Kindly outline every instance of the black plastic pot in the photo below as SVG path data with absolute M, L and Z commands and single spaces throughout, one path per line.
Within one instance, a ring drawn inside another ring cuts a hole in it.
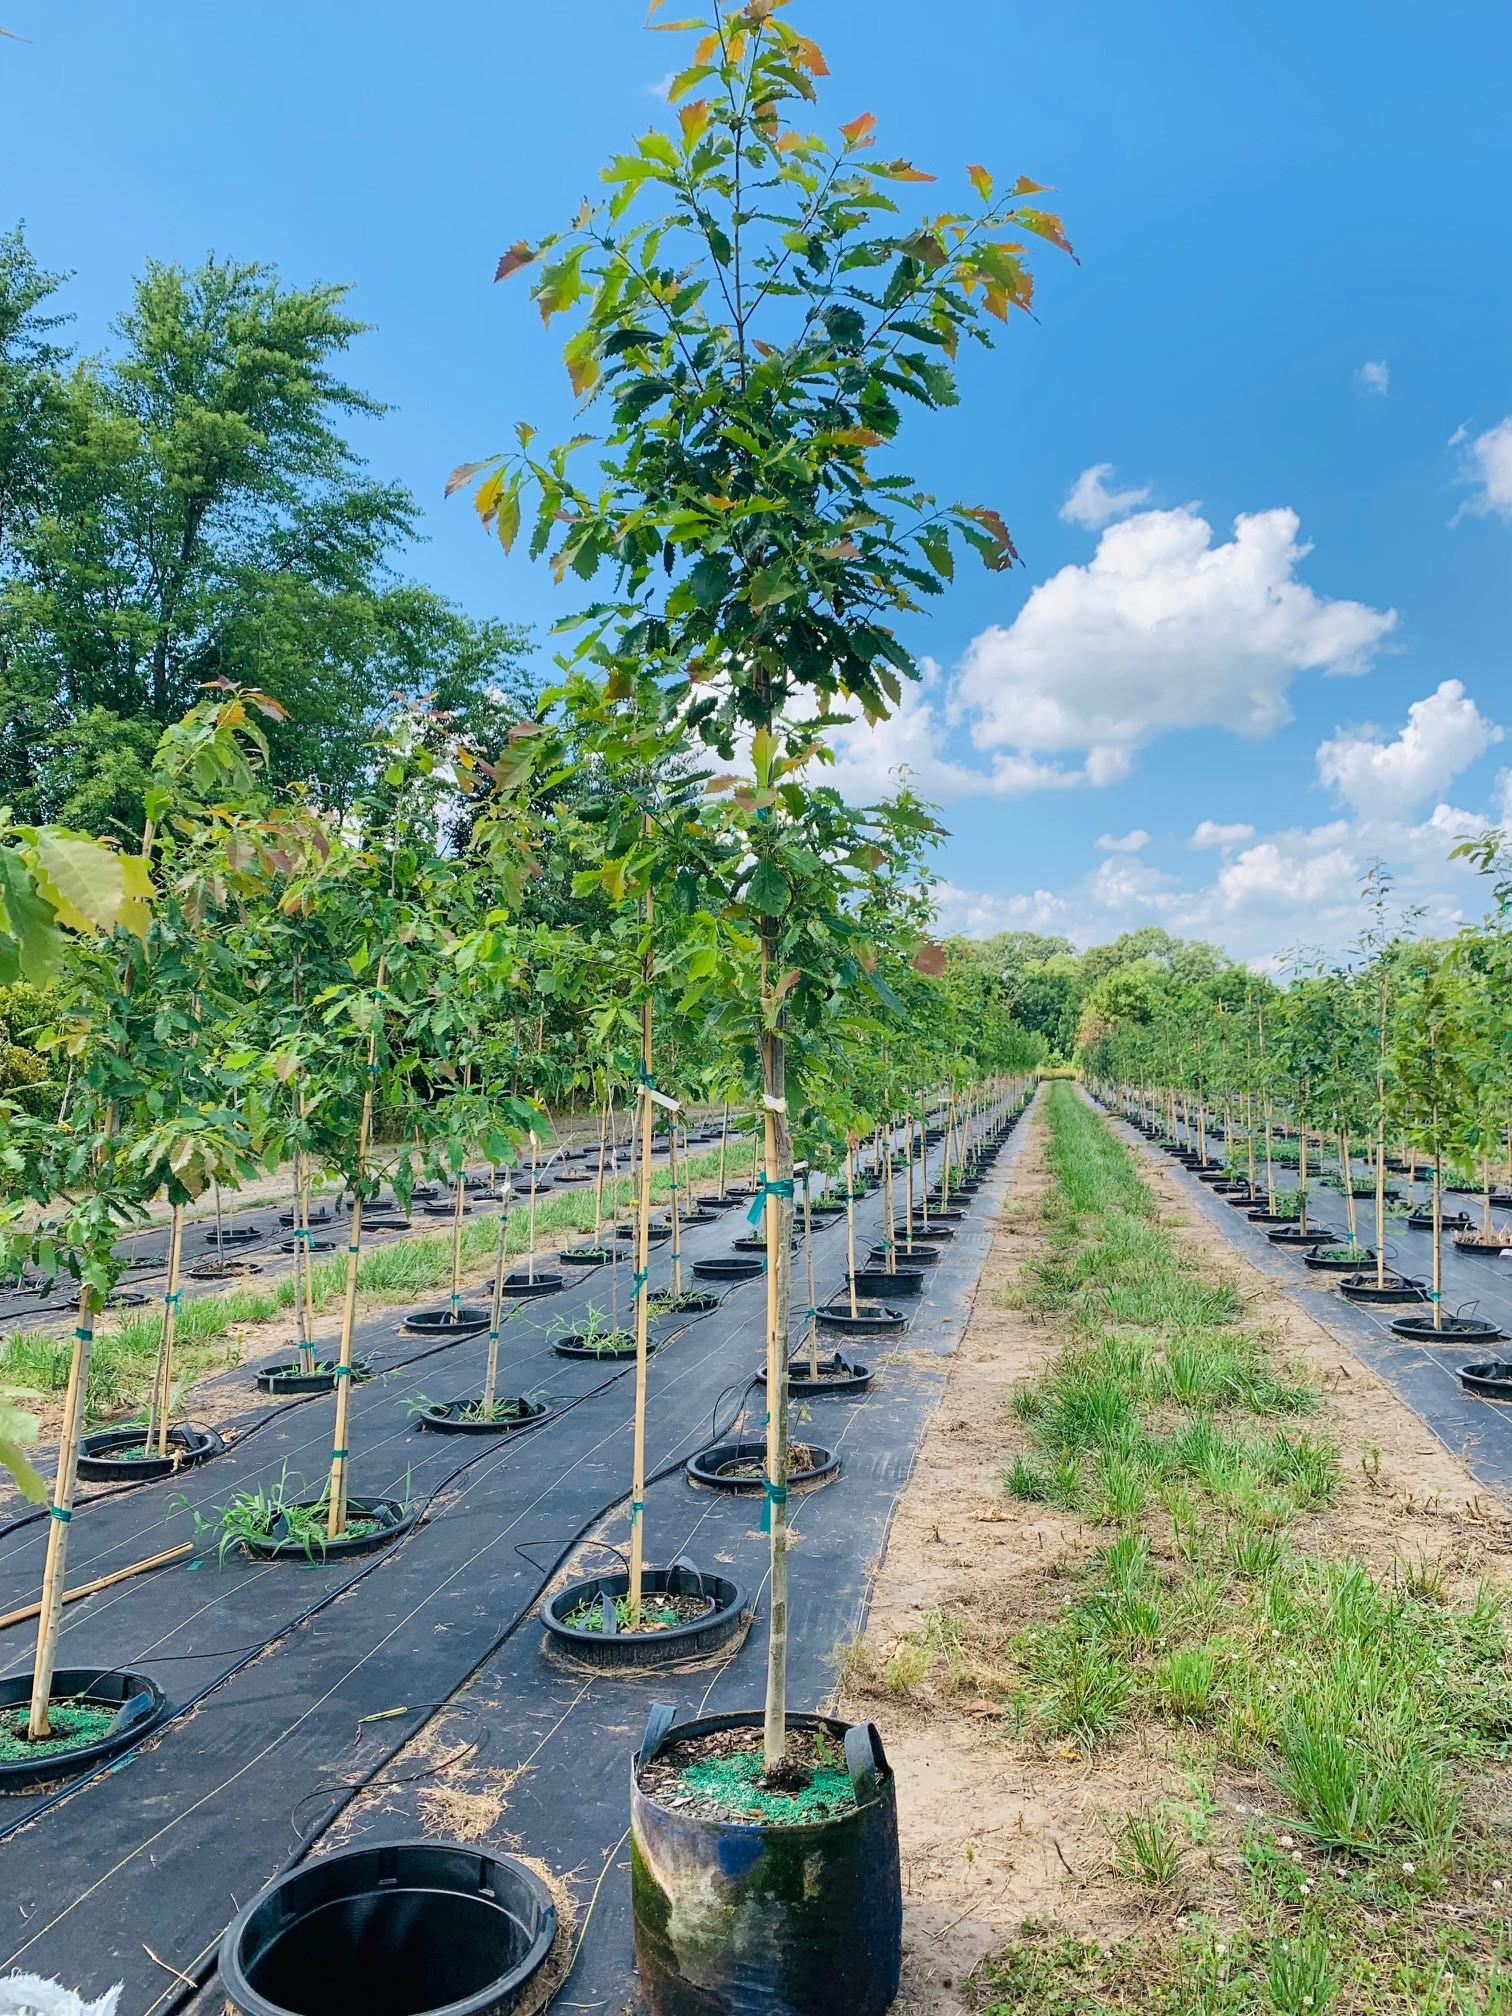
M 112 1452 L 143 1446 L 145 1432 L 141 1427 L 108 1429 L 86 1435 L 81 1439 L 78 1461 L 78 1477 L 92 1481 L 116 1481 L 149 1482 L 192 1467 L 224 1451 L 224 1441 L 214 1430 L 198 1428 L 186 1423 L 170 1428 L 167 1438 L 171 1453 L 161 1458 L 156 1455 L 127 1459 Z
M 672 1708 L 654 1707 L 631 1771 L 631 1882 L 637 1972 L 650 2016 L 883 2016 L 897 1996 L 901 1972 L 902 1902 L 894 1779 L 875 1728 L 817 1716 L 789 1714 L 790 1730 L 821 1730 L 850 1767 L 857 1804 L 848 1813 L 799 1826 L 708 1818 L 661 1804 L 640 1788 L 640 1772 L 673 1745 L 731 1728 L 760 1730 L 760 1713 L 725 1714 L 676 1725 Z
M 1273 1211 L 1266 1207 L 1246 1208 L 1245 1215 L 1250 1222 L 1264 1226 L 1280 1226 L 1293 1224 L 1294 1220 L 1288 1216 Z
M 586 1630 L 567 1624 L 564 1619 L 587 1604 L 600 1603 L 605 1625 L 614 1622 L 614 1599 L 625 1595 L 630 1583 L 626 1570 L 572 1581 L 545 1602 L 540 1615 L 551 1646 L 578 1664 L 602 1668 L 647 1668 L 704 1659 L 736 1638 L 747 1627 L 747 1596 L 741 1586 L 722 1576 L 702 1573 L 689 1562 L 677 1562 L 667 1569 L 644 1568 L 641 1586 L 646 1597 L 661 1594 L 702 1595 L 710 1601 L 710 1611 L 694 1620 L 654 1632 L 626 1633 L 613 1629 Z
M 420 1514 L 417 1507 L 406 1508 L 399 1499 L 354 1497 L 347 1499 L 348 1518 L 377 1519 L 378 1528 L 366 1534 L 329 1539 L 307 1552 L 303 1545 L 289 1540 L 281 1517 L 266 1538 L 244 1538 L 241 1543 L 247 1552 L 258 1558 L 309 1561 L 315 1564 L 362 1555 L 388 1545 L 414 1526 Z M 315 1509 L 318 1499 L 298 1500 L 299 1510 Z
M 208 1244 L 213 1248 L 219 1246 L 237 1246 L 256 1242 L 266 1236 L 256 1228 L 251 1226 L 233 1226 L 223 1228 L 218 1235 L 213 1226 L 205 1234 Z
M 651 1313 L 656 1318 L 676 1318 L 701 1316 L 711 1313 L 720 1306 L 723 1297 L 713 1292 L 684 1290 L 681 1301 L 675 1305 L 667 1304 L 658 1307 L 654 1297 Z
M 1303 1264 L 1310 1270 L 1346 1274 L 1359 1272 L 1365 1267 L 1374 1264 L 1375 1256 L 1373 1249 L 1362 1249 L 1347 1258 L 1330 1257 L 1321 1251 L 1316 1250 L 1306 1253 Z
M 1328 1228 L 1308 1228 L 1305 1232 L 1293 1221 L 1268 1232 L 1267 1237 L 1271 1243 L 1284 1247 L 1307 1248 L 1311 1246 L 1342 1243 L 1337 1232 Z
M 1383 1285 L 1377 1286 L 1375 1274 L 1362 1273 L 1344 1278 L 1337 1284 L 1344 1299 L 1363 1306 L 1393 1306 L 1427 1300 L 1428 1289 L 1421 1280 L 1387 1270 Z
M 569 1333 L 553 1342 L 552 1349 L 556 1355 L 568 1360 L 588 1360 L 612 1364 L 635 1359 L 636 1345 L 633 1335 L 626 1333 L 625 1341 L 614 1348 L 596 1348 L 587 1341 L 584 1333 Z M 648 1336 L 647 1353 L 656 1350 L 656 1340 Z
M 412 1229 L 411 1220 L 396 1213 L 380 1213 L 371 1217 L 364 1216 L 362 1223 L 362 1232 L 377 1231 L 408 1232 Z
M 449 1307 L 416 1311 L 403 1319 L 401 1326 L 406 1332 L 431 1337 L 453 1336 L 460 1339 L 480 1334 L 489 1327 L 490 1313 L 488 1309 L 474 1305 L 463 1305 L 456 1313 Z
M 750 1254 L 764 1254 L 768 1245 L 763 1234 L 751 1233 L 736 1237 L 731 1242 L 732 1250 L 737 1253 Z M 790 1247 L 796 1247 L 801 1244 L 801 1236 L 795 1233 L 790 1242 Z
M 329 1253 L 336 1250 L 336 1242 L 332 1240 L 311 1239 L 306 1242 L 294 1237 L 277 1242 L 279 1252 L 294 1254 L 300 1252 L 305 1245 L 311 1254 Z
M 206 1258 L 194 1264 L 186 1270 L 188 1277 L 199 1280 L 220 1280 L 255 1275 L 262 1271 L 261 1264 L 247 1259 L 226 1259 L 222 1260 Z
M 907 1313 L 877 1302 L 859 1305 L 859 1313 L 853 1316 L 847 1306 L 826 1305 L 818 1309 L 817 1322 L 821 1331 L 830 1331 L 845 1335 L 885 1335 L 898 1334 L 906 1330 L 911 1319 Z
M 571 1186 L 589 1184 L 595 1180 L 594 1171 L 563 1169 L 558 1172 L 555 1180 L 559 1183 Z
M 335 1360 L 318 1360 L 316 1372 L 306 1373 L 284 1366 L 258 1368 L 255 1374 L 256 1384 L 268 1393 L 285 1395 L 322 1393 L 334 1389 L 337 1364 Z M 372 1368 L 369 1360 L 358 1358 L 352 1362 L 352 1378 L 359 1383 L 372 1375 Z
M 166 1715 L 169 1704 L 161 1689 L 146 1675 L 126 1670 L 100 1673 L 96 1668 L 59 1668 L 54 1671 L 49 1709 L 76 1700 L 117 1711 L 109 1728 L 99 1739 L 72 1749 L 53 1751 L 11 1761 L 0 1761 L 0 1794 L 25 1792 L 87 1772 L 110 1761 L 147 1735 Z M 24 1707 L 30 1702 L 32 1679 L 30 1670 L 0 1681 L 0 1710 Z
M 953 1226 L 963 1221 L 966 1215 L 966 1211 L 957 1206 L 937 1207 L 931 1202 L 929 1208 L 929 1223 L 932 1227 L 937 1224 Z
M 1440 1224 L 1441 1231 L 1458 1231 L 1468 1229 L 1472 1222 L 1469 1214 L 1463 1211 L 1441 1213 Z M 1408 1229 L 1432 1232 L 1433 1220 L 1431 1210 L 1416 1209 L 1407 1216 Z
M 863 1393 L 869 1388 L 875 1375 L 867 1366 L 845 1359 L 839 1352 L 819 1359 L 820 1375 L 816 1380 L 809 1374 L 809 1356 L 805 1353 L 789 1361 L 788 1391 L 791 1398 L 807 1398 L 829 1395 L 847 1396 Z M 764 1388 L 767 1376 L 764 1369 L 758 1374 L 758 1384 Z
M 1456 1252 L 1483 1257 L 1499 1258 L 1503 1252 L 1512 1247 L 1512 1233 L 1497 1235 L 1495 1244 L 1489 1244 L 1472 1236 L 1456 1236 L 1453 1241 Z
M 647 1237 L 649 1245 L 657 1245 L 671 1238 L 671 1228 L 669 1224 L 652 1222 L 648 1227 Z M 627 1244 L 633 1243 L 637 1236 L 637 1228 L 634 1222 L 615 1226 L 614 1235 L 616 1239 Z
M 437 1201 L 422 1203 L 421 1208 L 424 1215 L 437 1218 L 454 1218 L 457 1214 L 457 1208 L 454 1199 L 442 1199 Z M 470 1213 L 471 1207 L 464 1199 L 461 1215 L 465 1216 Z
M 509 1403 L 517 1410 L 513 1415 L 487 1420 L 465 1418 L 463 1410 L 475 1403 L 466 1399 L 437 1403 L 418 1415 L 418 1426 L 426 1431 L 467 1435 L 476 1435 L 508 1433 L 532 1425 L 545 1417 L 550 1411 L 549 1400 L 533 1401 L 523 1395 Z
M 564 1248 L 559 1251 L 558 1258 L 562 1263 L 574 1266 L 590 1267 L 614 1263 L 618 1256 L 615 1250 L 606 1246 L 581 1245 L 576 1247 Z
M 917 1240 L 911 1254 L 901 1238 L 895 1247 L 900 1267 L 912 1270 L 937 1266 L 943 1257 L 943 1248 Z M 869 1248 L 869 1260 L 886 1262 L 889 1250 L 885 1242 L 876 1242 Z
M 766 1447 L 764 1440 L 730 1440 L 705 1448 L 689 1458 L 684 1470 L 689 1482 L 734 1495 L 762 1497 L 765 1487 L 764 1470 Z M 830 1483 L 840 1473 L 840 1455 L 824 1447 L 805 1441 L 802 1445 L 813 1459 L 807 1468 L 789 1466 L 787 1490 L 800 1492 Z M 747 1466 L 756 1464 L 757 1475 L 746 1474 Z
M 509 1299 L 527 1299 L 540 1297 L 559 1292 L 565 1285 L 565 1275 L 553 1270 L 537 1270 L 532 1278 L 527 1271 L 515 1270 L 506 1275 L 503 1284 L 503 1295 Z
M 1512 1364 L 1502 1360 L 1492 1360 L 1467 1365 L 1461 1368 L 1459 1376 L 1463 1390 L 1478 1397 L 1501 1401 L 1512 1401 Z
M 1490 1320 L 1476 1317 L 1444 1316 L 1436 1327 L 1431 1314 L 1398 1317 L 1390 1323 L 1392 1334 L 1407 1340 L 1436 1345 L 1485 1344 L 1507 1341 L 1507 1333 Z
M 303 1863 L 262 1890 L 228 1927 L 218 1952 L 219 1982 L 231 2006 L 245 2016 L 322 2016 L 339 2007 L 374 2016 L 506 2016 L 524 2004 L 557 1936 L 557 1913 L 544 1884 L 520 1863 L 473 1847 L 429 1839 L 350 1847 Z
M 330 1222 L 332 1214 L 328 1208 L 322 1206 L 310 1211 L 307 1221 L 309 1225 L 325 1224 Z M 292 1228 L 295 1224 L 295 1214 L 292 1209 L 279 1214 L 279 1225 Z
M 902 1251 L 911 1240 L 913 1244 L 947 1244 L 954 1236 L 954 1228 L 950 1225 L 937 1225 L 932 1214 L 926 1228 L 921 1224 L 915 1224 L 911 1231 L 905 1225 L 895 1224 L 892 1235 L 897 1249 Z
M 883 1267 L 858 1270 L 849 1279 L 859 1297 L 875 1297 L 894 1295 L 909 1298 L 922 1294 L 927 1271 L 922 1267 L 899 1266 L 894 1272 Z
M 691 1271 L 696 1278 L 728 1283 L 744 1281 L 761 1274 L 764 1269 L 763 1260 L 750 1256 L 733 1254 L 728 1256 L 719 1256 L 693 1261 Z

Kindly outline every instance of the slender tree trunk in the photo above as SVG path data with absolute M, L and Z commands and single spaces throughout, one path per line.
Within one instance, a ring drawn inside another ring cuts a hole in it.
M 43 1577 L 32 1688 L 26 1734 L 28 1741 L 42 1741 L 51 1734 L 48 1712 L 54 1674 L 65 1578 L 69 1524 L 72 1512 L 98 1301 L 92 1285 L 81 1288 L 63 1415 Z
M 327 1537 L 335 1540 L 343 1535 L 347 1521 L 350 1401 L 365 1174 L 372 1129 L 375 1080 L 377 1076 L 378 1024 L 376 1014 L 367 1044 L 366 1081 L 359 1122 L 357 1150 L 352 1173 L 352 1198 L 338 1358 L 334 1379 L 336 1403 L 331 1465 L 328 1487 Z M 387 963 L 380 958 L 374 991 L 381 1002 Z
M 507 1249 L 509 1206 L 509 1194 L 506 1190 L 504 1203 L 499 1216 L 499 1230 L 494 1275 L 485 1377 L 482 1399 L 482 1418 L 491 1420 L 496 1400 L 500 1342 L 503 1316 L 504 1284 L 507 1268 Z
M 157 1456 L 166 1457 L 170 1418 L 174 1345 L 181 1290 L 181 1270 L 183 1227 L 183 1209 L 175 1204 L 171 1214 L 161 1339 L 144 1446 L 150 1454 L 155 1440 Z
M 789 1320 L 792 1153 L 786 1105 L 786 1053 L 780 1013 L 770 1001 L 770 978 L 775 924 L 763 920 L 760 987 L 762 1011 L 761 1054 L 767 1262 L 767 1390 L 766 1509 L 770 1531 L 768 1654 L 763 1746 L 767 1776 L 783 1766 L 786 1748 L 788 1602 L 787 1533 Z
M 637 1111 L 640 1161 L 638 1201 L 635 1228 L 634 1328 L 635 1332 L 635 1381 L 630 1519 L 629 1630 L 640 1629 L 644 1564 L 645 1445 L 649 1330 L 649 1231 L 651 1196 L 652 1137 L 655 1108 L 651 1095 L 653 1057 L 652 948 L 653 905 L 649 890 L 645 900 L 646 948 L 642 964 L 641 1053 L 640 1103 Z

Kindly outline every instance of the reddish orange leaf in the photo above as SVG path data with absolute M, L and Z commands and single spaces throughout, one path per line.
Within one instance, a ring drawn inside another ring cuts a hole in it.
M 710 120 L 710 106 L 707 100 L 701 99 L 680 107 L 678 115 L 686 146 L 692 148 L 707 128 Z
M 839 130 L 849 146 L 858 147 L 868 144 L 877 124 L 875 116 L 868 112 L 847 123 L 841 125 Z
M 516 271 L 531 263 L 535 255 L 533 249 L 523 241 L 518 241 L 499 259 L 494 278 L 496 283 L 507 278 Z
M 964 507 L 960 514 L 982 525 L 992 536 L 997 548 L 997 556 L 988 564 L 999 570 L 1011 567 L 1019 558 L 1012 536 L 1000 514 L 989 507 Z
M 917 169 L 913 164 L 905 160 L 900 159 L 886 164 L 882 172 L 893 179 L 911 182 L 929 183 L 938 179 L 933 175 Z
M 482 460 L 460 465 L 453 470 L 446 481 L 444 495 L 448 498 L 472 479 L 492 458 Z
M 1053 213 L 1031 210 L 1022 210 L 1016 213 L 1014 221 L 1063 250 L 1075 260 L 1076 256 L 1072 247 L 1064 232 L 1060 218 Z
M 914 970 L 924 975 L 938 977 L 946 971 L 949 959 L 943 947 L 930 940 L 918 950 L 911 963 Z
M 753 348 L 765 359 L 777 354 L 772 345 L 760 339 L 753 339 Z
M 808 37 L 796 36 L 792 45 L 791 54 L 795 65 L 804 69 L 813 77 L 822 77 L 830 74 L 825 58 L 816 44 Z

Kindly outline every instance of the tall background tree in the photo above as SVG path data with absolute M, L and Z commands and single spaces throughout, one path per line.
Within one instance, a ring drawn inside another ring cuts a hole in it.
M 367 471 L 344 430 L 383 411 L 347 374 L 347 354 L 363 331 L 339 285 L 286 286 L 271 267 L 211 258 L 194 270 L 149 262 L 102 358 L 78 358 L 61 343 L 60 277 L 39 267 L 18 228 L 0 240 L 0 799 L 20 816 L 122 835 L 140 830 L 143 783 L 160 733 L 216 678 L 255 686 L 279 699 L 290 717 L 271 736 L 272 780 L 305 779 L 328 806 L 343 811 L 361 787 L 371 737 L 397 701 L 427 694 L 482 746 L 493 746 L 528 697 L 524 633 L 501 622 L 477 622 L 397 570 L 419 524 L 413 498 Z

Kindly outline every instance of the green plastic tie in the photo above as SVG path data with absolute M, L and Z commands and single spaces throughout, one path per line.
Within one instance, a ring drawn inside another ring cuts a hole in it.
M 350 1452 L 346 1449 L 333 1449 L 332 1454 L 332 1460 L 347 1460 Z
M 354 1368 L 349 1365 L 338 1364 L 333 1369 L 333 1378 L 337 1379 L 344 1378 L 349 1378 L 353 1376 Z
M 756 1193 L 746 1215 L 748 1223 L 754 1227 L 758 1224 L 764 1211 L 767 1198 L 791 1201 L 795 1195 L 795 1184 L 792 1178 L 769 1181 L 764 1175 L 758 1184 Z
M 70 1509 L 54 1505 L 49 1508 L 51 1518 L 65 1525 L 71 1521 L 72 1513 Z
M 631 1499 L 630 1504 L 630 1523 L 633 1530 L 644 1512 L 644 1500 Z
M 770 1533 L 772 1529 L 772 1511 L 774 1506 L 785 1508 L 788 1498 L 788 1488 L 776 1485 L 764 1474 L 763 1479 L 764 1502 L 760 1530 L 765 1533 Z
M 638 1269 L 633 1277 L 632 1290 L 632 1298 L 638 1296 L 641 1290 L 648 1285 L 649 1274 L 647 1269 Z
M 92 1328 L 76 1328 L 73 1333 L 74 1340 L 87 1343 L 92 1342 L 94 1334 Z
M 163 1299 L 166 1307 L 174 1308 L 178 1307 L 182 1299 L 182 1290 L 173 1290 L 165 1292 Z

